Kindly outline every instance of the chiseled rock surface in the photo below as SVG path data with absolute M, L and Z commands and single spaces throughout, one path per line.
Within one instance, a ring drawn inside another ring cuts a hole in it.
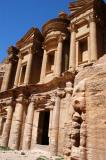
M 86 80 L 85 92 L 86 108 L 86 121 L 87 127 L 86 132 L 87 136 L 86 143 L 86 159 L 91 160 L 106 160 L 106 55 L 105 55 L 96 62 L 93 66 L 89 66 L 85 68 L 78 73 L 75 80 L 75 86 L 81 81 L 84 79 Z

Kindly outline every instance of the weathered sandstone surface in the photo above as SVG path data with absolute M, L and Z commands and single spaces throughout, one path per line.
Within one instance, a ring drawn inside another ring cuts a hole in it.
M 106 143 L 105 138 L 106 140 L 106 107 L 106 55 L 103 56 L 103 57 L 99 59 L 96 63 L 91 66 L 86 67 L 81 70 L 76 76 L 74 85 L 74 89 L 71 101 L 70 109 L 71 108 L 73 107 L 74 111 L 70 114 L 70 118 L 72 114 L 72 120 L 71 122 L 71 117 L 69 123 L 71 128 L 69 129 L 68 130 L 68 138 L 65 152 L 67 160 L 70 158 L 67 158 L 67 157 L 71 157 L 76 160 L 80 159 L 81 160 L 87 160 L 85 159 L 92 160 L 105 160 L 106 158 Z

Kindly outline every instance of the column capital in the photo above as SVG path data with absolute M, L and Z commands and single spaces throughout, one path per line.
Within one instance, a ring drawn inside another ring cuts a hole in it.
M 58 36 L 58 43 L 61 42 L 62 42 L 67 38 L 61 34 Z
M 18 58 L 20 59 L 24 59 L 23 58 L 22 52 L 19 52 Z
M 42 49 L 45 50 L 46 50 L 46 46 L 47 47 L 45 42 L 43 42 L 42 45 Z
M 16 99 L 17 104 L 18 103 L 22 103 L 20 104 L 24 103 L 28 103 L 28 101 L 24 95 L 22 94 L 20 94 Z
M 14 105 L 15 102 L 13 97 L 10 97 L 6 99 L 6 104 L 7 106 L 12 105 Z
M 75 23 L 71 23 L 70 26 L 69 28 L 68 26 L 68 30 L 71 32 L 77 32 L 77 25 L 76 27 Z
M 56 97 L 60 97 L 61 98 L 65 97 L 65 93 L 64 89 L 58 88 L 56 92 Z
M 32 103 L 36 104 L 36 96 L 32 94 L 29 98 L 30 103 Z
M 72 96 L 73 90 L 72 83 L 71 82 L 67 82 L 66 85 L 65 92 L 71 94 Z
M 91 13 L 89 15 L 89 23 L 94 22 L 96 22 L 97 19 L 96 14 L 95 12 Z

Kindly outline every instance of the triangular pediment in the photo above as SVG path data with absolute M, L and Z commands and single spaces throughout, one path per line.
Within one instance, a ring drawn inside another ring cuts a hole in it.
M 37 39 L 42 41 L 43 38 L 42 37 L 41 33 L 38 28 L 36 28 L 32 27 L 20 40 L 16 43 L 18 49 L 19 47 L 19 49 L 25 46 L 26 45 L 31 44 L 29 43 L 34 43 L 34 39 L 35 41 Z

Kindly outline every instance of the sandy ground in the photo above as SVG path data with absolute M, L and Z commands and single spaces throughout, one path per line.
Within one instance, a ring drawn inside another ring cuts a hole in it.
M 0 160 L 37 160 L 38 156 L 39 157 L 45 156 L 48 157 L 43 160 L 55 160 L 60 157 L 52 157 L 48 154 L 50 153 L 39 151 L 41 150 L 36 151 L 32 150 L 33 151 L 0 151 Z M 62 160 L 61 157 L 60 160 Z

